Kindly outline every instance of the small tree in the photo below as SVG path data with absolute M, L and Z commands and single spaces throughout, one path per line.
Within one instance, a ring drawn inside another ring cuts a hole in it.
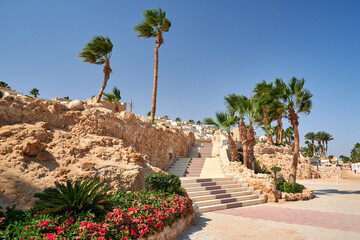
M 35 88 L 34 88 L 28 93 L 31 95 L 35 97 L 36 99 L 39 94 L 40 96 L 39 91 L 39 90 Z
M 115 107 L 114 112 L 119 112 L 119 108 L 118 104 L 121 99 L 120 90 L 116 87 L 114 87 L 112 91 L 112 93 L 103 93 L 103 94 L 105 97 L 103 99 L 108 102 L 115 103 Z
M 196 125 L 201 125 L 202 124 L 200 120 L 199 119 L 196 123 Z
M 178 116 L 175 120 L 175 121 L 180 122 L 181 122 L 181 118 L 179 117 Z
M 281 169 L 282 168 L 275 166 L 271 168 L 271 170 L 274 174 L 274 178 L 276 181 L 277 176 L 276 176 L 279 171 L 280 173 Z
M 191 119 L 187 122 L 194 123 L 195 123 L 195 121 Z
M 163 118 L 168 119 L 170 118 L 166 115 L 164 115 Z
M 69 100 L 70 100 L 69 97 L 70 96 L 65 96 L 67 97 L 63 97 L 64 99 Z
M 151 116 L 151 112 L 150 110 L 147 114 L 148 118 L 149 117 Z

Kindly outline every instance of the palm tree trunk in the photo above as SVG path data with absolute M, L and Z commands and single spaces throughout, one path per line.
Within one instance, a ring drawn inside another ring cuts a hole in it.
M 98 95 L 96 101 L 96 103 L 99 103 L 102 96 L 104 90 L 107 84 L 109 77 L 110 79 L 110 75 L 112 72 L 112 68 L 111 70 L 109 60 L 105 60 L 104 69 L 103 68 L 104 76 L 104 80 Z
M 233 162 L 237 162 L 239 161 L 237 149 L 235 144 L 229 132 L 228 135 L 228 142 L 231 153 L 231 157 Z
M 281 117 L 277 117 L 277 121 L 279 129 L 279 143 L 282 144 L 283 144 L 283 129 L 282 125 L 283 127 L 282 121 L 282 117 L 280 116 Z
M 312 145 L 313 149 L 313 157 L 315 157 L 315 147 L 314 140 L 312 140 L 312 143 L 313 147 Z
M 247 128 L 243 120 L 242 120 L 240 124 L 241 134 L 241 138 L 243 149 L 243 156 L 244 166 L 247 167 L 248 167 L 248 145 L 247 132 Z
M 239 142 L 242 143 L 242 138 L 241 127 L 240 120 L 238 123 L 238 130 L 239 138 Z
M 254 147 L 255 143 L 254 130 L 252 125 L 250 125 L 248 132 L 248 138 L 247 136 L 248 142 L 248 153 L 247 158 L 248 156 L 247 167 L 250 169 L 252 169 L 252 160 L 254 153 Z
M 326 145 L 325 152 L 325 158 L 327 156 L 328 146 L 328 141 L 325 141 Z
M 156 46 L 154 51 L 155 59 L 154 69 L 153 90 L 152 103 L 150 121 L 153 122 L 154 122 L 155 115 L 156 109 L 157 90 L 158 72 L 158 52 L 159 48 L 163 42 L 163 39 L 161 33 L 158 33 L 157 36 L 156 42 Z
M 290 120 L 293 127 L 294 135 L 294 139 L 295 145 L 294 143 L 293 157 L 292 166 L 291 164 L 289 179 L 289 183 L 295 183 L 296 181 L 296 175 L 298 162 L 299 156 L 299 148 L 300 142 L 299 138 L 298 125 L 299 125 L 298 121 L 298 117 L 294 110 L 293 108 L 289 109 L 289 120 Z

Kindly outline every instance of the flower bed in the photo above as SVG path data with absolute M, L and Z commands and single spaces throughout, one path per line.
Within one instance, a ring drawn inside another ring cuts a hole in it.
M 144 237 L 144 238 L 162 231 L 166 226 L 170 226 L 178 220 L 194 214 L 192 207 L 192 201 L 188 198 L 186 192 L 183 196 L 176 194 L 162 193 L 151 191 L 139 191 L 127 193 L 118 190 L 109 200 L 113 201 L 113 206 L 104 214 L 96 216 L 90 212 L 70 217 L 56 215 L 54 216 L 36 213 L 31 209 L 24 213 L 8 210 L 6 214 L 0 214 L 0 238 L 17 239 L 121 239 L 134 239 Z

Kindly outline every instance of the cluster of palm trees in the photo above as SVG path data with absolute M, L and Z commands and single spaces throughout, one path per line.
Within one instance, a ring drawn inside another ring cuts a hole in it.
M 344 156 L 345 155 L 340 155 L 339 157 L 344 163 L 349 162 L 354 162 L 352 163 L 360 162 L 360 143 L 356 143 L 350 153 L 350 157 Z
M 146 10 L 143 15 L 144 17 L 143 21 L 135 26 L 134 29 L 137 33 L 137 37 L 148 38 L 156 38 L 155 42 L 156 44 L 154 53 L 155 57 L 154 76 L 152 104 L 150 118 L 151 122 L 154 122 L 156 107 L 157 90 L 158 72 L 158 53 L 160 46 L 164 43 L 163 34 L 164 32 L 168 32 L 171 26 L 170 20 L 166 18 L 166 12 L 160 8 L 158 9 Z M 110 65 L 110 61 L 112 54 L 113 45 L 108 37 L 98 36 L 94 36 L 85 46 L 78 56 L 83 58 L 83 62 L 88 62 L 97 65 L 104 65 L 103 71 L 104 73 L 104 79 L 98 95 L 96 99 L 97 104 L 99 102 L 112 72 Z
M 299 133 L 298 129 L 299 123 L 298 121 L 300 113 L 309 114 L 312 107 L 312 95 L 310 91 L 304 87 L 305 80 L 293 77 L 287 84 L 281 79 L 277 79 L 273 82 L 267 83 L 265 80 L 257 84 L 249 97 L 243 95 L 231 94 L 225 97 L 226 110 L 215 114 L 216 118 L 205 118 L 203 123 L 216 126 L 214 128 L 226 130 L 228 142 L 232 157 L 232 161 L 238 161 L 238 156 L 236 146 L 231 136 L 231 127 L 237 124 L 243 149 L 243 153 L 244 165 L 248 168 L 252 168 L 252 161 L 254 154 L 255 136 L 254 127 L 259 126 L 263 126 L 266 134 L 268 143 L 273 143 L 271 131 L 271 122 L 277 121 L 276 134 L 276 143 L 282 144 L 284 139 L 282 119 L 287 118 L 291 124 L 294 137 L 293 159 L 290 172 L 289 182 L 296 182 L 296 173 L 299 155 Z M 249 125 L 245 125 L 246 120 Z
M 316 133 L 312 132 L 309 132 L 305 134 L 305 139 L 306 139 L 305 143 L 308 147 L 305 150 L 310 157 L 324 157 L 324 159 L 327 155 L 328 147 L 328 142 L 335 139 L 333 137 L 331 134 L 324 131 L 320 131 Z M 316 140 L 318 142 L 318 146 L 314 145 Z

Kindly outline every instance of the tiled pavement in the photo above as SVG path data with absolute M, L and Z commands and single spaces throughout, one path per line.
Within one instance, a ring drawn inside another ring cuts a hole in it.
M 195 223 L 188 228 L 178 239 L 202 239 L 206 240 L 217 239 L 225 239 L 227 240 L 238 239 L 317 239 L 360 240 L 360 184 L 314 183 L 306 182 L 305 185 L 310 188 L 314 188 L 316 196 L 313 200 L 307 201 L 291 202 L 283 204 L 270 204 L 211 212 L 198 215 Z

